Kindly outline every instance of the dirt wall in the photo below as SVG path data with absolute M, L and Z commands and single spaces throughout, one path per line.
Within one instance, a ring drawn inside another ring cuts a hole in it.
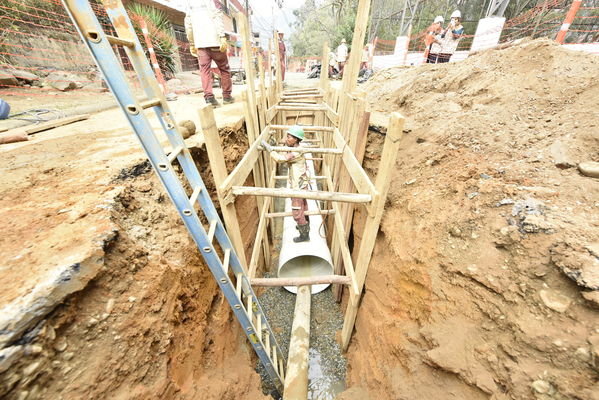
M 502 51 L 490 51 L 456 64 L 384 70 L 365 88 L 373 111 L 399 111 L 408 117 L 386 208 L 349 352 L 349 385 L 373 399 L 598 399 L 599 313 L 597 307 L 599 251 L 598 219 L 599 180 L 581 174 L 576 167 L 582 161 L 599 161 L 596 130 L 599 120 L 592 104 L 599 95 L 596 77 L 599 72 L 599 59 L 562 49 L 548 41 L 540 40 Z M 377 169 L 382 134 L 370 131 L 365 166 L 372 171 Z

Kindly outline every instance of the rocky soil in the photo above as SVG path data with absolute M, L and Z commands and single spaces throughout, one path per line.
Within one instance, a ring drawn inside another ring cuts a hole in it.
M 407 117 L 402 145 L 349 354 L 349 384 L 360 399 L 599 399 L 599 181 L 578 164 L 599 161 L 599 114 L 596 107 L 599 96 L 599 58 L 562 49 L 551 41 L 539 40 L 501 51 L 488 51 L 459 63 L 383 70 L 365 88 L 372 110 L 381 114 L 398 111 Z M 385 127 L 370 131 L 366 159 L 367 169 L 376 171 Z

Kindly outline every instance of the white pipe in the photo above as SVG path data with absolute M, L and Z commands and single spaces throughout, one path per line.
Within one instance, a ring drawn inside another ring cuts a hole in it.
M 310 215 L 310 240 L 306 242 L 294 243 L 293 238 L 299 236 L 295 221 L 292 217 L 284 217 L 282 243 L 279 259 L 278 278 L 298 278 L 326 275 L 332 275 L 334 271 L 330 252 L 325 235 L 322 215 Z M 311 286 L 311 294 L 318 293 L 326 289 L 330 284 L 317 284 Z M 318 203 L 314 200 L 306 200 L 310 211 L 318 211 Z M 308 176 L 315 177 L 313 161 L 307 160 Z M 285 202 L 285 212 L 291 212 L 291 199 L 287 198 Z M 297 286 L 285 286 L 285 289 L 293 293 L 297 293 Z M 312 189 L 316 190 L 316 180 L 311 180 L 310 184 Z
M 308 395 L 308 359 L 309 353 L 310 319 L 311 295 L 310 286 L 300 286 L 297 293 L 293 324 L 291 334 L 286 372 L 285 377 L 283 400 L 306 400 Z

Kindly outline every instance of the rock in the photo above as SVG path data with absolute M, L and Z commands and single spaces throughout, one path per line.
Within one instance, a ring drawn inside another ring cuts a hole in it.
M 541 290 L 539 293 L 540 298 L 547 307 L 557 312 L 563 313 L 567 310 L 570 305 L 572 301 L 570 298 L 554 291 L 548 290 Z
M 46 83 L 56 89 L 61 91 L 65 91 L 72 90 L 83 87 L 81 83 L 81 78 L 73 74 L 65 72 L 53 72 L 46 77 Z
M 522 230 L 527 233 L 537 233 L 541 232 L 546 233 L 554 233 L 554 226 L 548 222 L 545 216 L 531 214 L 524 217 L 522 221 Z
M 130 296 L 128 299 L 128 301 L 132 303 L 136 301 L 136 297 Z
M 30 72 L 22 70 L 14 70 L 13 73 L 15 77 L 16 78 L 21 81 L 23 81 L 28 84 L 33 84 L 33 82 L 40 81 L 40 77 Z
M 107 302 L 105 309 L 105 312 L 109 314 L 111 313 L 114 307 L 115 301 L 113 298 L 110 298 Z
M 599 360 L 599 334 L 595 334 L 588 337 L 587 340 L 591 345 L 592 353 L 593 357 L 597 360 Z
M 457 227 L 452 227 L 450 230 L 450 235 L 456 237 L 461 237 L 462 235 L 462 231 Z
M 551 145 L 550 150 L 551 155 L 554 161 L 555 166 L 561 169 L 565 169 L 570 168 L 576 165 L 570 161 L 567 155 L 562 143 L 558 140 Z
M 39 362 L 35 362 L 29 365 L 22 370 L 24 376 L 30 376 L 34 374 L 40 366 L 41 365 L 41 361 L 37 361 Z
M 584 347 L 580 347 L 576 350 L 575 354 L 577 358 L 585 362 L 587 362 L 591 361 L 591 354 L 588 348 Z
M 17 86 L 19 83 L 17 79 L 13 74 L 14 71 L 6 69 L 0 69 L 0 86 Z
M 578 168 L 581 173 L 582 174 L 589 177 L 595 178 L 599 178 L 599 162 L 595 162 L 589 161 L 587 162 L 583 162 L 578 165 Z
M 179 123 L 179 130 L 183 138 L 186 139 L 195 134 L 196 132 L 196 126 L 194 122 L 190 120 L 184 120 L 180 122 Z
M 583 298 L 593 304 L 594 306 L 599 307 L 599 291 L 591 291 L 589 292 L 581 292 Z
M 550 249 L 550 258 L 552 263 L 561 269 L 563 273 L 582 287 L 593 290 L 599 290 L 599 243 L 594 243 L 583 245 L 573 242 L 559 242 Z
M 68 353 L 64 353 L 63 358 L 65 361 L 69 361 L 70 360 L 74 357 L 74 353 L 72 352 L 66 352 Z
M 24 352 L 24 346 L 10 346 L 0 350 L 0 373 L 7 371 L 11 367 L 13 363 L 19 359 Z
M 39 354 L 43 351 L 43 347 L 41 345 L 35 344 L 36 345 L 31 345 L 26 347 L 26 353 L 31 354 Z
M 551 394 L 555 393 L 555 389 L 553 387 L 549 382 L 542 380 L 535 380 L 531 385 L 532 389 L 537 393 L 542 394 Z
M 63 352 L 68 346 L 68 344 L 65 338 L 59 338 L 54 344 L 54 349 L 59 352 Z
M 509 198 L 505 198 L 499 201 L 499 202 L 494 205 L 497 207 L 499 207 L 505 205 L 510 205 L 515 203 L 513 199 Z

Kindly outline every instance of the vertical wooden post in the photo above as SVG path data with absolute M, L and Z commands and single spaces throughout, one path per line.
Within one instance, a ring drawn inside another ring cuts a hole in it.
M 342 84 L 342 92 L 350 93 L 356 89 L 358 76 L 365 36 L 368 22 L 371 0 L 360 0 L 359 3 L 355 21 L 355 25 L 350 56 L 349 60 L 344 69 Z
M 394 112 L 391 117 L 386 136 L 375 184 L 377 192 L 376 198 L 373 203 L 374 213 L 366 218 L 363 235 L 360 244 L 355 265 L 356 267 L 356 278 L 358 286 L 358 292 L 361 293 L 363 288 L 383 213 L 392 173 L 395 169 L 396 160 L 404 125 L 404 117 L 398 113 Z M 347 350 L 350 341 L 354 326 L 360 299 L 360 295 L 350 294 L 350 300 L 347 305 L 341 337 L 342 345 L 343 350 Z
M 281 68 L 282 68 L 280 60 L 280 56 L 279 47 L 278 31 L 274 31 L 273 47 L 275 56 L 276 72 L 275 84 L 276 92 L 276 101 L 278 102 L 283 92 L 282 73 Z
M 246 121 L 246 125 L 252 124 L 253 131 L 251 134 L 257 135 L 259 131 L 257 126 L 259 126 L 256 112 L 255 77 L 254 70 L 252 66 L 252 52 L 249 39 L 250 35 L 246 16 L 242 13 L 237 13 L 237 20 L 240 25 L 240 30 L 242 37 L 242 50 L 244 54 L 243 63 L 246 74 L 246 80 L 248 95 L 247 99 L 249 107 L 251 111 L 251 119 Z M 255 140 L 255 136 L 251 141 Z
M 229 203 L 225 202 L 221 192 L 218 189 L 227 176 L 227 172 L 221 143 L 212 108 L 210 105 L 203 105 L 199 111 L 199 116 L 202 130 L 212 172 L 222 213 L 228 234 L 243 267 L 247 273 L 247 261 L 246 257 L 238 219 L 234 202 Z
M 329 84 L 329 78 L 328 74 L 329 70 L 329 49 L 328 44 L 326 41 L 323 46 L 321 61 L 321 67 L 320 80 L 319 85 L 321 90 L 324 91 L 328 88 Z

